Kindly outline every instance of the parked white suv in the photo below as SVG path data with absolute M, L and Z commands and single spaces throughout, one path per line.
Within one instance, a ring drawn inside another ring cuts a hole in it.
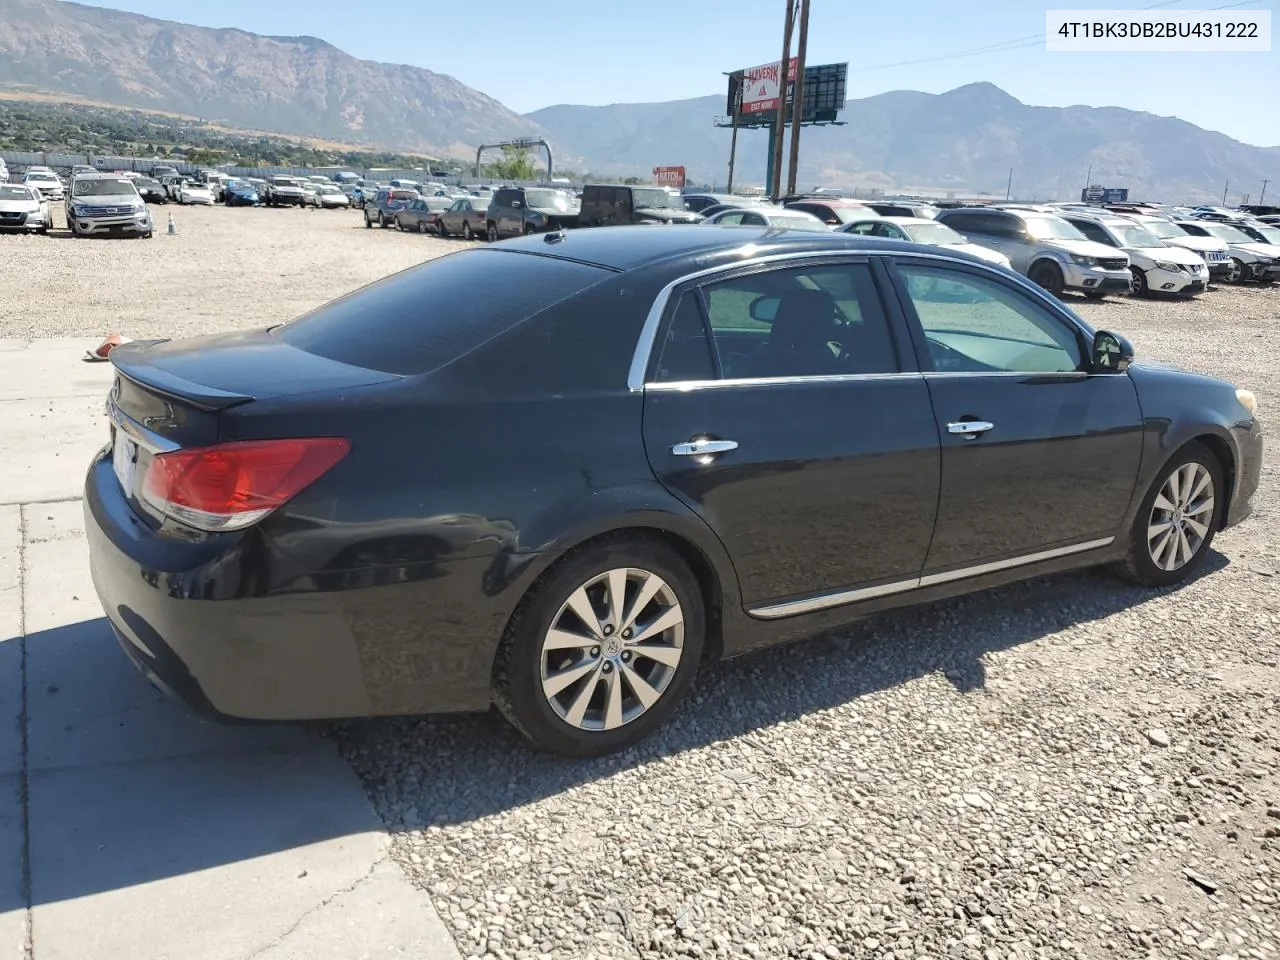
M 1209 276 L 1205 261 L 1199 255 L 1180 247 L 1167 245 L 1140 224 L 1116 215 L 1067 211 L 1061 215 L 1091 240 L 1122 250 L 1129 256 L 1132 281 L 1131 292 L 1135 295 L 1145 295 L 1153 291 L 1174 294 L 1190 294 L 1202 292 L 1207 288 Z
M 121 175 L 97 173 L 74 178 L 65 204 L 66 222 L 73 236 L 107 235 L 118 236 L 129 234 L 145 237 L 153 236 L 154 225 L 149 209 L 139 194 L 132 180 Z
M 1002 253 L 1009 258 L 1012 268 L 1056 296 L 1069 289 L 1096 299 L 1115 292 L 1129 292 L 1132 281 L 1128 256 L 1114 248 L 1089 240 L 1077 229 L 1061 217 L 1036 210 L 983 207 L 963 207 L 939 211 L 935 218 L 976 243 Z
M 23 183 L 38 190 L 47 199 L 55 201 L 64 199 L 64 186 L 59 177 L 52 170 L 29 168 L 23 176 Z
M 1238 283 L 1249 281 L 1271 282 L 1280 279 L 1280 246 L 1260 242 L 1234 225 L 1224 222 L 1200 220 L 1196 221 L 1177 221 L 1176 225 L 1192 236 L 1209 236 L 1227 243 L 1229 258 L 1229 268 L 1224 277 L 1225 282 Z
M 1192 236 L 1170 220 L 1160 216 L 1126 213 L 1114 213 L 1118 217 L 1124 217 L 1142 226 L 1167 245 L 1176 246 L 1200 256 L 1206 263 L 1210 281 L 1223 278 L 1232 267 L 1226 243 L 1212 236 Z

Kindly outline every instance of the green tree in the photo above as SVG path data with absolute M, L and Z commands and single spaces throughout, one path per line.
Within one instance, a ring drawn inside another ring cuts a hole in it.
M 531 160 L 528 152 L 522 148 L 504 144 L 501 149 L 503 154 L 502 159 L 489 165 L 491 176 L 501 179 L 514 180 L 532 180 L 537 178 L 537 172 Z

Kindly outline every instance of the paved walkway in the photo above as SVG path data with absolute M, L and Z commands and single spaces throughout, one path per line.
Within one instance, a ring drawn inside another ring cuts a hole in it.
M 360 959 L 455 960 L 459 955 L 428 899 L 409 884 L 387 854 L 388 841 L 355 775 L 318 731 L 288 727 L 221 727 L 199 723 L 155 691 L 129 666 L 105 623 L 90 581 L 79 496 L 89 458 L 108 439 L 103 407 L 113 368 L 79 361 L 93 341 L 0 342 L 0 605 L 0 871 L 0 960 L 355 960 Z

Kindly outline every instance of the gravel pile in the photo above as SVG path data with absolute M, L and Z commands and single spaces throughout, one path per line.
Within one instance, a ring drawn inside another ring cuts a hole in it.
M 783 958 L 1196 958 L 1280 960 L 1280 502 L 1273 454 L 1250 522 L 1219 537 L 1211 573 L 1177 591 L 1139 590 L 1094 573 L 1059 576 L 869 620 L 850 630 L 707 668 L 686 707 L 654 739 L 621 756 L 586 762 L 535 755 L 494 716 L 346 724 L 336 734 L 392 833 L 394 858 L 432 897 L 466 957 L 568 960 L 695 957 L 776 960 Z M 0 237 L 10 281 L 0 311 L 0 336 L 176 336 L 278 322 L 368 281 L 462 244 L 363 228 L 358 212 L 176 208 L 179 234 L 142 242 Z M 1280 290 L 1226 288 L 1191 302 L 1070 300 L 1091 323 L 1129 335 L 1141 354 L 1230 378 L 1258 393 L 1264 418 L 1280 410 Z

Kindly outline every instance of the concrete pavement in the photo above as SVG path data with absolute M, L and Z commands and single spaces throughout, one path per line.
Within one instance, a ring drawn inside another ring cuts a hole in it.
M 298 727 L 221 727 L 199 723 L 157 692 L 128 664 L 105 623 L 90 581 L 79 497 L 85 466 L 108 437 L 102 403 L 111 379 L 111 365 L 81 363 L 88 341 L 0 341 L 0 411 L 8 428 L 0 440 L 0 821 L 0 960 L 250 960 L 389 958 L 453 960 L 459 955 L 428 898 L 411 885 L 388 857 L 389 842 L 355 775 L 320 731 Z

